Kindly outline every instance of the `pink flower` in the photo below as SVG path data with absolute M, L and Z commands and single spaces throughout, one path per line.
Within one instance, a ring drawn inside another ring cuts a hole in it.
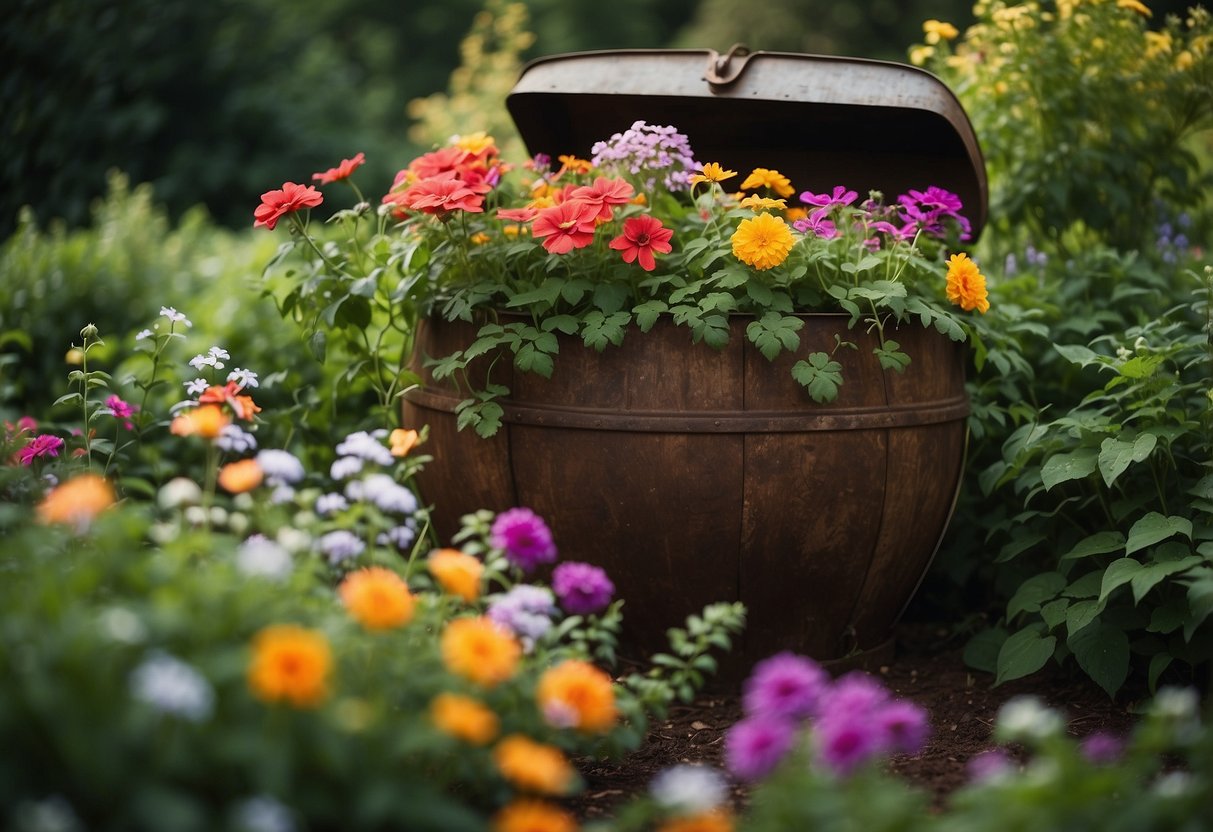
M 542 210 L 535 218 L 532 227 L 532 237 L 543 238 L 543 245 L 551 254 L 565 254 L 577 248 L 582 248 L 592 244 L 596 225 L 597 207 L 577 200 L 570 200 Z
M 64 444 L 64 439 L 48 434 L 41 434 L 36 436 L 24 447 L 18 453 L 18 458 L 22 465 L 30 466 L 34 459 L 46 457 L 57 457 Z
M 462 180 L 449 173 L 416 182 L 401 194 L 397 201 L 406 208 L 436 215 L 444 215 L 456 210 L 460 210 L 470 213 L 482 213 L 484 198 L 478 190 Z
M 106 399 L 105 403 L 108 413 L 118 419 L 126 420 L 124 426 L 126 430 L 133 430 L 134 424 L 130 421 L 138 407 L 124 401 L 118 395 L 112 395 Z
M 569 561 L 561 564 L 555 568 L 552 577 L 552 587 L 562 606 L 567 612 L 580 615 L 598 612 L 608 605 L 615 590 L 614 584 L 601 568 L 589 564 Z
M 557 553 L 550 530 L 542 519 L 528 508 L 514 508 L 498 514 L 490 528 L 490 542 L 493 547 L 503 550 L 507 559 L 527 573 L 542 563 L 550 563 L 556 559 Z
M 638 260 L 643 270 L 652 271 L 655 267 L 654 252 L 667 253 L 671 251 L 670 240 L 674 231 L 664 228 L 660 220 L 648 214 L 628 219 L 625 223 L 623 233 L 610 242 L 609 248 L 621 251 L 624 262 L 631 263 Z
M 535 218 L 539 212 L 536 208 L 525 208 L 503 209 L 497 210 L 497 217 L 502 220 L 520 223 L 524 223 L 529 222 Z
M 825 671 L 811 659 L 788 652 L 782 652 L 758 663 L 744 685 L 744 704 L 747 714 L 792 719 L 807 718 L 816 712 L 818 703 L 827 690 L 830 680 Z
M 729 771 L 739 778 L 750 781 L 761 779 L 769 775 L 792 749 L 797 733 L 793 723 L 777 718 L 754 716 L 739 721 L 731 727 L 725 738 L 725 759 Z
M 317 180 L 322 184 L 328 184 L 338 181 L 348 179 L 356 169 L 365 163 L 365 154 L 360 152 L 351 159 L 343 159 L 339 166 L 312 175 L 313 180 Z
M 597 208 L 597 219 L 607 221 L 613 218 L 613 205 L 623 205 L 628 203 L 634 194 L 634 189 L 629 183 L 623 180 L 598 177 L 592 185 L 577 187 L 570 192 L 569 198 L 580 200 Z
M 270 230 L 274 229 L 279 219 L 300 209 L 318 206 L 323 202 L 323 196 L 314 186 L 285 182 L 281 189 L 268 191 L 262 194 L 262 204 L 255 209 L 255 218 L 254 227 L 264 227 Z

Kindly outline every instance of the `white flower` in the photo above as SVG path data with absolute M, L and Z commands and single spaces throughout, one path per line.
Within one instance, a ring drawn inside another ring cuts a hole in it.
M 727 795 L 727 785 L 722 775 L 713 768 L 690 765 L 679 765 L 664 770 L 657 775 L 650 784 L 650 791 L 657 802 L 666 808 L 687 814 L 697 814 L 710 811 L 723 803 Z
M 230 360 L 230 354 L 223 348 L 216 346 L 211 346 L 208 351 L 208 355 L 217 360 Z
M 259 452 L 255 459 L 267 478 L 287 483 L 297 483 L 305 477 L 305 470 L 299 459 L 287 451 L 275 449 L 267 449 Z
M 208 381 L 203 378 L 195 378 L 194 380 L 184 383 L 188 395 L 194 396 L 199 395 L 207 390 L 210 385 Z M 204 358 L 202 355 L 196 358 Z
M 160 310 L 160 315 L 166 318 L 171 322 L 179 322 L 184 323 L 187 328 L 193 325 L 184 314 L 179 312 L 174 307 L 166 307 L 162 306 Z
M 267 796 L 259 796 L 244 800 L 235 810 L 233 828 L 239 832 L 295 832 L 296 826 L 289 809 L 277 800 Z
M 1126 361 L 1130 358 L 1132 354 L 1130 350 L 1124 346 L 1120 346 L 1117 350 L 1117 358 L 1122 361 Z
M 395 459 L 377 436 L 362 430 L 349 435 L 341 443 L 336 446 L 336 451 L 339 455 L 357 457 L 386 467 L 392 465 Z
M 345 560 L 358 556 L 365 548 L 365 543 L 353 533 L 347 530 L 337 530 L 325 534 L 318 541 L 319 548 L 326 556 L 331 564 L 335 565 Z
M 1159 690 L 1154 699 L 1151 710 L 1158 716 L 1177 721 L 1189 721 L 1197 718 L 1199 701 L 1196 691 L 1190 688 L 1180 688 L 1167 686 Z
M 280 543 L 270 540 L 262 535 L 254 535 L 240 545 L 236 554 L 236 566 L 243 575 L 264 577 L 274 580 L 283 580 L 293 571 L 293 561 L 290 553 Z
M 161 507 L 167 509 L 173 509 L 189 505 L 197 505 L 202 499 L 202 490 L 194 481 L 184 477 L 177 477 L 162 486 L 158 494 L 158 501 Z
M 417 510 L 418 504 L 416 498 L 410 490 L 396 483 L 388 474 L 374 474 L 363 479 L 362 498 L 374 504 L 382 511 L 403 514 L 411 514 Z
M 257 388 L 259 385 L 257 372 L 237 367 L 228 374 L 227 381 L 231 382 L 234 381 L 242 388 Z
M 1055 711 L 1049 708 L 1039 699 L 1033 696 L 1018 696 L 1005 703 L 999 710 L 996 723 L 996 735 L 1001 742 L 1039 741 L 1059 733 L 1063 727 L 1062 717 Z
M 283 526 L 279 531 L 276 540 L 288 551 L 294 553 L 301 552 L 309 548 L 312 544 L 312 538 L 308 533 L 301 530 L 287 526 Z
M 197 722 L 207 719 L 213 710 L 214 692 L 209 682 L 192 666 L 170 655 L 162 653 L 153 653 L 133 671 L 130 682 L 134 697 L 161 712 Z
M 200 506 L 193 505 L 186 508 L 184 515 L 186 522 L 192 526 L 202 526 L 207 523 L 208 517 L 207 511 Z
M 1151 791 L 1156 795 L 1163 798 L 1175 798 L 1182 797 L 1191 791 L 1194 785 L 1193 777 L 1189 772 L 1173 771 L 1162 775 L 1155 780 L 1151 787 Z
M 153 336 L 153 333 L 151 329 L 143 329 L 135 336 L 135 340 L 138 341 L 144 340 Z
M 256 449 L 257 445 L 255 437 L 250 433 L 245 431 L 236 424 L 228 424 L 222 428 L 220 434 L 215 441 L 216 446 L 225 451 L 238 454 L 243 454 Z
M 335 460 L 330 469 L 330 475 L 333 480 L 340 480 L 352 476 L 360 472 L 363 466 L 363 460 L 355 456 L 344 456 Z
M 316 513 L 322 515 L 328 515 L 339 511 L 343 511 L 349 508 L 349 504 L 345 497 L 339 493 L 330 493 L 319 496 L 316 500 L 314 507 Z
M 114 606 L 106 609 L 99 616 L 100 629 L 113 641 L 128 644 L 136 644 L 141 643 L 147 638 L 147 630 L 142 620 L 134 613 L 123 607 Z
M 209 366 L 220 367 L 215 358 L 209 355 L 199 354 L 190 360 L 189 365 L 199 371 L 205 366 Z

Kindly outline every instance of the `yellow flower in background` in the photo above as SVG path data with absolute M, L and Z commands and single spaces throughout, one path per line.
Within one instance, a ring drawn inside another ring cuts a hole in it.
M 749 208 L 756 212 L 762 210 L 782 210 L 786 209 L 786 199 L 774 199 L 757 195 L 751 195 L 741 200 L 740 207 Z
M 781 197 L 789 197 L 793 195 L 794 191 L 789 179 L 776 170 L 763 168 L 755 168 L 740 185 L 741 190 L 753 190 L 764 187 L 769 188 Z
M 536 799 L 524 798 L 515 801 L 502 808 L 492 819 L 492 832 L 578 832 L 578 824 L 570 813 L 554 805 Z
M 791 229 L 783 219 L 768 213 L 762 213 L 752 218 L 741 221 L 731 239 L 733 253 L 739 260 L 760 270 L 765 270 L 781 264 L 786 259 L 794 244 L 794 239 Z
M 1117 7 L 1131 10 L 1147 18 L 1152 17 L 1152 11 L 1139 0 L 1117 0 Z
M 559 155 L 558 158 L 562 165 L 561 172 L 580 173 L 589 173 L 593 168 L 592 163 L 588 160 L 579 158 L 572 155 Z
M 924 39 L 927 44 L 936 45 L 942 40 L 948 41 L 957 38 L 959 34 L 958 30 L 953 24 L 933 19 L 923 22 L 923 28 L 925 35 Z
M 521 734 L 514 734 L 503 739 L 493 750 L 494 760 L 499 770 L 506 780 L 520 789 L 551 795 L 567 794 L 574 782 L 575 771 L 559 748 L 536 742 Z
M 985 279 L 974 262 L 964 253 L 951 255 L 948 264 L 946 293 L 948 300 L 958 305 L 965 311 L 978 310 L 982 315 L 990 309 Z
M 478 232 L 469 237 L 469 241 L 475 245 L 486 245 L 491 239 L 487 233 L 483 232 Z
M 431 701 L 429 712 L 431 720 L 440 731 L 470 744 L 480 746 L 486 745 L 497 737 L 499 729 L 499 721 L 495 712 L 483 703 L 471 697 L 450 693 L 441 693 Z
M 724 169 L 719 163 L 710 162 L 703 165 L 701 173 L 695 174 L 690 177 L 689 184 L 693 186 L 702 182 L 717 183 L 723 182 L 736 176 L 736 171 Z
M 1162 32 L 1148 31 L 1144 33 L 1146 44 L 1146 49 L 1145 54 L 1148 59 L 1160 54 L 1169 54 L 1172 50 L 1173 41 L 1170 32 Z
M 447 625 L 441 637 L 440 647 L 443 664 L 449 671 L 484 687 L 492 687 L 512 677 L 516 671 L 521 655 L 521 646 L 511 634 L 489 619 L 481 617 L 456 619 Z
M 328 681 L 333 661 L 329 645 L 322 633 L 295 625 L 273 625 L 263 629 L 254 637 L 252 657 L 248 669 L 248 682 L 254 694 L 266 702 L 284 702 L 299 708 L 316 707 L 328 696 Z
M 444 591 L 457 596 L 470 603 L 479 597 L 481 589 L 481 579 L 484 568 L 483 563 L 473 556 L 454 549 L 440 549 L 429 556 L 427 563 L 428 570 Z
M 731 815 L 723 810 L 714 810 L 709 812 L 674 819 L 667 822 L 657 828 L 657 832 L 733 832 L 734 827 Z
M 1192 53 L 1187 50 L 1184 50 L 1177 55 L 1175 59 L 1175 67 L 1182 71 L 1190 69 L 1194 63 L 1194 59 Z
M 934 46 L 929 46 L 919 45 L 910 49 L 909 54 L 910 63 L 916 66 L 923 66 L 935 54 L 936 50 Z
M 228 492 L 234 494 L 250 491 L 260 485 L 264 478 L 264 473 L 260 466 L 255 459 L 245 459 L 226 464 L 219 470 L 217 479 L 218 485 Z
M 456 146 L 461 148 L 473 154 L 478 155 L 496 147 L 495 139 L 491 136 L 487 135 L 485 131 L 478 131 L 468 135 L 454 137 L 452 143 Z
M 114 492 L 108 481 L 100 475 L 85 473 L 66 481 L 51 490 L 37 507 L 36 511 L 39 521 L 43 523 L 69 524 L 83 529 L 99 514 L 115 502 Z
M 414 615 L 415 601 L 405 581 L 396 573 L 384 567 L 370 567 L 351 572 L 338 586 L 338 595 L 350 615 L 368 630 L 384 630 L 399 627 L 411 621 Z
M 568 660 L 545 671 L 540 677 L 536 691 L 536 699 L 546 720 L 553 726 L 576 728 L 585 732 L 605 732 L 615 724 L 617 716 L 614 690 L 610 676 L 592 664 L 579 660 Z

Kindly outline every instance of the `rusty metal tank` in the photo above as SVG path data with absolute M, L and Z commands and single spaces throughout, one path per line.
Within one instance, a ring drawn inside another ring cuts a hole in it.
M 649 333 L 629 332 L 621 346 L 599 353 L 564 335 L 552 379 L 513 371 L 504 360 L 499 381 L 510 389 L 500 433 L 488 440 L 454 427 L 459 393 L 428 376 L 419 357 L 447 355 L 475 340 L 473 324 L 427 320 L 418 332 L 416 368 L 426 382 L 406 395 L 404 423 L 429 426 L 432 461 L 419 482 L 440 534 L 449 538 L 463 513 L 529 506 L 550 524 L 562 557 L 605 567 L 625 602 L 625 646 L 645 651 L 664 646 L 664 632 L 709 602 L 742 600 L 748 607 L 747 628 L 729 664 L 737 673 L 771 653 L 789 648 L 826 661 L 889 648 L 892 630 L 930 563 L 950 516 L 962 473 L 968 410 L 962 348 L 935 332 L 907 325 L 893 335 L 914 359 L 903 374 L 882 371 L 865 332 L 847 330 L 843 315 L 806 314 L 800 349 L 769 362 L 740 335 L 720 351 L 692 342 L 687 330 L 663 319 Z M 675 125 L 689 136 L 696 155 L 738 170 L 775 166 L 800 189 L 824 190 L 838 184 L 895 194 L 936 183 L 962 195 L 976 234 L 986 218 L 986 184 L 980 154 L 964 111 L 941 82 L 924 72 L 895 64 L 787 54 L 636 51 L 561 55 L 529 64 L 507 102 L 531 152 L 587 154 L 591 143 L 626 128 L 636 119 Z M 790 375 L 790 366 L 809 352 L 832 349 L 840 332 L 860 348 L 835 352 L 847 380 L 833 404 L 815 404 Z

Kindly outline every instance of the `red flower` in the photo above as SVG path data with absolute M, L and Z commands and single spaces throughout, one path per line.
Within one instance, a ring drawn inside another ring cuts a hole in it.
M 262 204 L 255 209 L 255 218 L 254 227 L 264 227 L 270 230 L 274 229 L 279 219 L 300 209 L 318 206 L 323 202 L 323 195 L 313 186 L 306 186 L 288 182 L 279 190 L 272 190 L 262 194 Z
M 502 220 L 520 223 L 530 222 L 538 213 L 538 209 L 529 208 L 502 209 L 497 210 L 497 217 Z
M 410 163 L 407 170 L 417 180 L 436 178 L 443 174 L 455 173 L 470 160 L 476 157 L 460 147 L 450 146 L 419 156 Z
M 624 180 L 610 179 L 603 177 L 598 177 L 592 185 L 578 187 L 569 194 L 569 199 L 577 199 L 595 206 L 598 211 L 597 218 L 604 221 L 609 221 L 613 216 L 613 210 L 611 206 L 627 204 L 630 200 L 634 193 L 633 187 Z
M 343 159 L 338 167 L 331 168 L 322 173 L 316 173 L 312 175 L 313 180 L 318 180 L 322 185 L 348 179 L 356 169 L 365 163 L 364 153 L 360 152 L 351 159 Z
M 627 219 L 622 234 L 612 240 L 608 246 L 612 249 L 621 251 L 624 262 L 631 263 L 638 259 L 642 268 L 647 271 L 651 271 L 656 267 L 654 252 L 667 253 L 671 251 L 670 240 L 674 231 L 664 228 L 660 220 L 649 215 L 643 215 Z
M 431 214 L 443 214 L 456 210 L 462 210 L 471 213 L 483 212 L 484 196 L 471 186 L 449 173 L 441 176 L 418 181 L 392 201 L 397 202 L 406 208 Z
M 532 236 L 536 238 L 544 238 L 543 245 L 550 253 L 563 254 L 575 249 L 587 246 L 593 242 L 598 207 L 576 200 L 571 200 L 543 210 L 535 217 L 532 227 Z
M 225 386 L 212 386 L 199 396 L 198 404 L 229 404 L 237 418 L 251 420 L 255 414 L 261 411 L 260 407 L 255 404 L 250 396 L 240 395 L 242 388 L 236 381 L 229 381 Z

